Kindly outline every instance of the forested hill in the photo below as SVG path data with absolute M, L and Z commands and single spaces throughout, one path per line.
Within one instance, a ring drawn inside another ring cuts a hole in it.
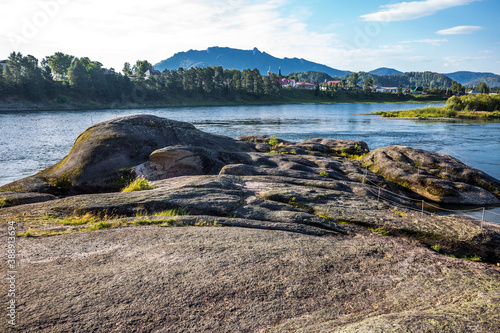
M 489 87 L 500 87 L 500 75 L 486 75 L 466 83 L 466 86 L 477 86 L 479 83 L 484 82 Z
M 442 74 L 431 72 L 409 72 L 401 74 L 383 75 L 379 76 L 364 72 L 360 72 L 359 77 L 361 81 L 370 78 L 372 79 L 374 85 L 396 87 L 400 85 L 404 87 L 420 86 L 423 87 L 427 85 L 430 87 L 449 88 L 452 84 L 452 80 Z
M 452 80 L 456 81 L 461 84 L 469 85 L 469 82 L 480 78 L 487 75 L 494 75 L 493 73 L 485 72 L 475 72 L 463 71 L 460 71 L 456 72 L 444 74 L 442 74 L 448 77 Z
M 342 76 L 350 72 L 332 68 L 328 66 L 298 58 L 277 58 L 265 52 L 261 52 L 256 47 L 252 50 L 243 50 L 224 47 L 211 47 L 206 50 L 201 51 L 197 50 L 192 50 L 185 52 L 180 52 L 171 57 L 156 64 L 154 68 L 161 71 L 165 69 L 177 69 L 181 67 L 185 69 L 196 67 L 200 67 L 221 66 L 227 69 L 236 69 L 241 70 L 251 68 L 256 68 L 262 73 L 267 73 L 270 66 L 273 73 L 277 73 L 280 66 L 283 76 L 293 72 L 303 72 L 312 71 L 323 72 L 331 76 Z
M 288 74 L 288 77 L 292 77 L 296 79 L 297 81 L 302 82 L 314 82 L 314 83 L 318 82 L 322 83 L 326 81 L 330 81 L 338 79 L 338 77 L 332 77 L 332 76 L 322 72 L 312 71 L 309 71 L 305 72 L 292 72 Z

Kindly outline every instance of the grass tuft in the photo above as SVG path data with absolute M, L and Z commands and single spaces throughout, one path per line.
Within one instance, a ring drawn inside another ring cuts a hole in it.
M 329 177 L 329 176 L 328 172 L 327 172 L 323 170 L 319 172 L 319 175 L 323 177 Z
M 204 220 L 199 220 L 195 222 L 194 226 L 203 227 L 222 227 L 222 225 L 217 222 L 219 221 L 215 220 L 216 221 L 211 222 Z
M 0 199 L 0 208 L 3 208 L 13 206 L 14 204 L 13 200 L 3 197 L 1 198 Z
M 180 216 L 189 215 L 189 213 L 186 208 L 174 208 L 176 209 L 172 209 L 154 213 L 153 216 Z
M 144 178 L 146 177 L 142 176 L 132 181 L 127 187 L 123 188 L 121 192 L 129 192 L 147 190 L 155 189 L 157 187 L 152 186 L 149 180 L 148 180 Z
M 90 231 L 94 230 L 107 229 L 112 227 L 113 225 L 111 223 L 104 221 L 102 221 L 98 223 L 93 225 L 86 229 Z
M 476 255 L 472 255 L 470 256 L 465 256 L 460 259 L 462 259 L 474 262 L 479 262 L 483 259 L 480 256 Z
M 439 253 L 441 249 L 440 245 L 438 244 L 431 246 L 431 250 L 432 249 L 437 252 Z
M 277 146 L 279 142 L 276 136 L 277 135 L 273 135 L 269 141 L 268 143 L 273 146 Z
M 389 231 L 388 231 L 385 229 L 380 227 L 378 228 L 369 228 L 369 230 L 375 233 L 377 233 L 381 235 L 385 236 L 389 235 Z

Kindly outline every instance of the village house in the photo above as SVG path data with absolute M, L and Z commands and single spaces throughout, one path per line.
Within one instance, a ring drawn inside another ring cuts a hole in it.
M 421 87 L 412 87 L 410 88 L 411 94 L 423 94 L 423 88 Z
M 148 70 L 144 73 L 144 77 L 147 79 L 148 79 L 152 77 L 157 77 L 161 76 L 161 72 L 158 70 L 156 70 L 152 69 L 154 70 Z
M 282 88 L 295 88 L 296 84 L 295 80 L 286 78 L 283 78 L 279 79 Z
M 297 82 L 295 88 L 300 89 L 310 90 L 314 90 L 316 85 L 316 83 L 301 82 Z
M 69 79 L 66 75 L 62 74 L 52 74 L 52 77 L 54 81 L 68 81 Z
M 397 93 L 398 88 L 396 87 L 381 87 L 377 86 L 379 87 L 375 87 L 375 91 L 378 92 L 393 93 Z

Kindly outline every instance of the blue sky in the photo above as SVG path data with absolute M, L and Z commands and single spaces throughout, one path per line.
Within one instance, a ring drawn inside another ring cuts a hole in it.
M 133 63 L 139 59 L 154 63 L 167 58 L 178 52 L 193 49 L 203 50 L 211 46 L 224 46 L 245 49 L 257 48 L 277 57 L 297 57 L 322 63 L 335 68 L 356 71 L 367 71 L 380 67 L 391 67 L 403 71 L 421 71 L 428 70 L 443 73 L 465 70 L 500 73 L 500 49 L 499 24 L 500 0 L 432 0 L 404 1 L 276 0 L 185 0 L 181 1 L 165 0 L 31 0 L 2 0 L 0 7 L 0 58 L 6 58 L 14 50 L 41 58 L 59 51 L 100 61 L 106 66 L 121 70 L 125 61 Z

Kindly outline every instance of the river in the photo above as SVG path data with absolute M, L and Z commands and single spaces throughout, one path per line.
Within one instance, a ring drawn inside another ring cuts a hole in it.
M 300 141 L 310 138 L 331 138 L 363 140 L 368 143 L 371 150 L 381 147 L 399 144 L 451 155 L 474 167 L 500 179 L 500 122 L 478 122 L 474 121 L 454 122 L 415 121 L 409 120 L 384 118 L 377 116 L 360 114 L 370 112 L 408 109 L 425 106 L 423 104 L 401 103 L 403 104 L 386 103 L 380 104 L 291 105 L 264 106 L 196 107 L 148 109 L 64 111 L 0 112 L 0 185 L 31 175 L 57 162 L 67 154 L 79 134 L 91 125 L 117 117 L 136 114 L 151 114 L 172 119 L 190 122 L 203 131 L 225 135 L 233 138 L 245 134 L 266 134 L 292 141 Z

